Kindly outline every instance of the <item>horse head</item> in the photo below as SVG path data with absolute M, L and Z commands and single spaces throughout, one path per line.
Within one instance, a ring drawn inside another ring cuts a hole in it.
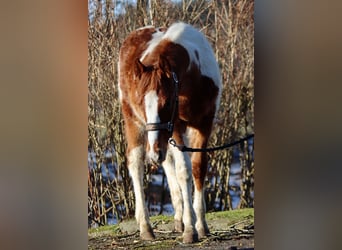
M 175 75 L 176 73 L 172 71 L 171 66 L 166 58 L 161 55 L 152 63 L 146 64 L 141 62 L 140 59 L 136 60 L 135 67 L 135 74 L 138 80 L 139 92 L 141 95 L 143 105 L 145 122 L 145 127 L 147 139 L 146 142 L 147 161 L 154 165 L 160 165 L 165 160 L 168 143 L 168 140 L 172 135 L 174 123 L 177 113 L 178 105 L 178 81 Z

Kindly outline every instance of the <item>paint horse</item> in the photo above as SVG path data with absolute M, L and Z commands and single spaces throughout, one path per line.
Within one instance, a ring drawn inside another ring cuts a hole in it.
M 167 28 L 155 28 L 151 26 L 144 27 L 134 31 L 125 39 L 121 48 L 118 66 L 119 78 L 119 96 L 124 120 L 127 143 L 127 157 L 129 171 L 133 181 L 136 205 L 135 216 L 139 226 L 141 240 L 151 240 L 155 237 L 150 224 L 144 196 L 143 183 L 144 166 L 146 161 L 156 166 L 162 165 L 166 174 L 170 190 L 172 203 L 175 211 L 174 220 L 176 231 L 183 232 L 183 243 L 191 243 L 207 235 L 209 231 L 205 218 L 204 183 L 208 162 L 206 153 L 198 152 L 190 154 L 179 150 L 168 143 L 169 137 L 173 139 L 179 144 L 186 144 L 198 148 L 206 148 L 212 128 L 213 120 L 218 108 L 222 86 L 219 70 L 212 48 L 203 34 L 188 24 L 178 22 Z M 194 183 L 194 200 L 192 204 L 192 179 Z

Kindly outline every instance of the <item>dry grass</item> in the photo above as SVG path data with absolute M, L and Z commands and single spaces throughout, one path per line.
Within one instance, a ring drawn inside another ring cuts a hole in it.
M 115 14 L 118 8 L 117 1 L 97 1 L 89 0 L 91 11 L 89 15 L 88 48 L 88 85 L 89 89 L 88 108 L 89 151 L 95 155 L 96 161 L 89 160 L 88 197 L 88 211 L 90 217 L 106 225 L 108 212 L 120 219 L 130 217 L 134 214 L 134 197 L 130 178 L 126 166 L 125 150 L 126 146 L 124 136 L 120 109 L 117 96 L 117 65 L 119 49 L 125 37 L 133 30 L 144 25 L 167 26 L 172 23 L 179 20 L 189 23 L 200 29 L 207 36 L 213 47 L 220 66 L 224 87 L 216 124 L 210 141 L 210 145 L 219 145 L 238 139 L 254 131 L 254 2 L 246 0 L 204 1 L 182 1 L 178 4 L 164 0 L 137 1 L 137 5 L 133 6 L 121 1 L 122 6 L 125 10 L 124 14 Z M 254 175 L 254 163 L 251 151 L 246 143 L 240 146 L 241 152 L 239 159 L 242 166 L 241 181 L 241 187 L 228 187 L 229 171 L 234 158 L 232 149 L 220 151 L 210 154 L 210 164 L 206 189 L 208 210 L 227 210 L 232 208 L 229 190 L 234 189 L 241 190 L 240 195 L 241 200 L 239 207 L 253 207 Z M 108 166 L 112 166 L 115 173 L 115 178 L 106 178 L 108 171 Z M 216 200 L 219 204 L 219 208 L 213 206 Z

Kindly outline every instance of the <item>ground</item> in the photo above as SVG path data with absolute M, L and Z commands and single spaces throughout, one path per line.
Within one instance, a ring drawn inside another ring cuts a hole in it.
M 156 239 L 152 241 L 143 241 L 139 239 L 136 222 L 132 220 L 122 222 L 118 225 L 100 227 L 95 229 L 88 230 L 88 250 L 109 249 L 216 249 L 247 250 L 254 250 L 254 209 L 243 209 L 241 210 L 235 210 L 211 213 L 206 214 L 207 222 L 211 233 L 207 238 L 203 239 L 196 243 L 192 244 L 183 244 L 181 234 L 172 232 L 173 222 L 173 218 L 166 216 L 159 216 L 151 217 L 151 222 L 155 232 Z

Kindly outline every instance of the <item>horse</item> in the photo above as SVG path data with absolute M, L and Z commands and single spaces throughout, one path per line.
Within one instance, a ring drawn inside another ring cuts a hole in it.
M 124 123 L 127 146 L 127 163 L 130 175 L 132 179 L 135 197 L 135 216 L 140 232 L 140 239 L 145 240 L 151 240 L 155 238 L 145 203 L 145 197 L 143 187 L 143 176 L 146 163 L 156 166 L 162 166 L 166 175 L 174 209 L 174 231 L 183 233 L 183 243 L 193 243 L 209 234 L 209 229 L 205 219 L 204 183 L 208 164 L 207 154 L 203 152 L 196 152 L 192 153 L 184 152 L 168 143 L 170 138 L 180 144 L 188 144 L 192 147 L 201 148 L 207 147 L 215 116 L 219 105 L 222 88 L 220 71 L 211 46 L 205 36 L 191 25 L 181 22 L 177 22 L 168 27 L 157 28 L 150 26 L 139 28 L 128 35 L 120 48 L 118 66 L 118 85 L 119 97 Z M 195 195 L 192 202 L 192 191 Z M 193 182 L 195 187 L 193 191 Z

